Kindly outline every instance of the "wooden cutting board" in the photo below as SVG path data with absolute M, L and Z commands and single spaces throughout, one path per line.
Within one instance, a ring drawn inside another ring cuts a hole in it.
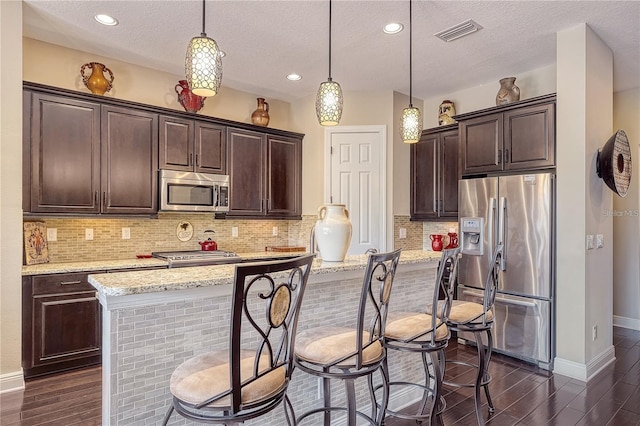
M 281 252 L 302 252 L 306 251 L 306 248 L 301 246 L 267 246 L 264 251 Z

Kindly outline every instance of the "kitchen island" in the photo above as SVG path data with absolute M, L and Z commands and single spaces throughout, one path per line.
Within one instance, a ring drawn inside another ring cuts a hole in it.
M 195 355 L 228 346 L 228 324 L 230 313 L 230 301 L 235 265 L 220 265 L 183 268 L 123 272 L 89 275 L 89 282 L 96 288 L 102 308 L 103 336 L 102 425 L 141 425 L 160 424 L 170 404 L 169 379 L 174 369 L 185 360 Z M 344 262 L 324 262 L 317 258 L 312 267 L 299 321 L 299 330 L 326 325 L 346 326 L 353 323 L 367 259 L 365 255 L 347 256 Z M 394 284 L 390 309 L 413 309 L 422 311 L 433 294 L 436 269 L 441 254 L 427 251 L 404 251 L 401 257 Z M 301 412 L 321 404 L 316 381 L 302 373 L 295 372 L 288 391 L 295 410 Z M 393 355 L 389 362 L 392 377 L 414 378 L 422 373 L 422 364 L 405 354 Z M 246 424 L 277 425 L 286 424 L 280 407 L 261 419 L 252 421 Z M 413 401 L 420 396 L 408 392 L 395 394 L 392 403 L 396 406 Z M 364 380 L 357 388 L 359 407 L 366 406 L 369 402 Z M 173 415 L 170 424 L 185 424 L 183 419 Z M 333 396 L 339 401 L 344 396 L 339 389 Z

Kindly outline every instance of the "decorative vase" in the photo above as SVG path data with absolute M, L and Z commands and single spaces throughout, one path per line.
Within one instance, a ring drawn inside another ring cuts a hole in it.
M 519 87 L 515 85 L 516 77 L 508 77 L 500 80 L 500 88 L 496 96 L 496 105 L 502 105 L 521 100 L 520 99 L 520 91 Z
M 343 262 L 350 244 L 352 233 L 352 226 L 347 209 L 345 204 L 327 204 L 320 207 L 318 211 L 318 219 L 315 225 L 315 236 L 322 261 L 333 262 Z
M 438 234 L 432 234 L 431 233 L 430 238 L 432 242 L 432 250 L 435 251 L 442 251 L 443 247 L 443 237 L 445 236 Z
M 439 116 L 438 121 L 440 126 L 441 125 L 454 124 L 456 121 L 452 118 L 455 114 L 455 107 L 453 102 L 449 100 L 444 100 L 439 107 Z
M 253 124 L 261 126 L 267 126 L 269 122 L 270 118 L 269 113 L 269 105 L 264 98 L 257 98 L 257 109 L 252 113 L 251 118 Z
M 92 93 L 102 95 L 111 89 L 114 78 L 113 73 L 103 64 L 95 62 L 91 62 L 81 66 L 81 76 L 85 85 Z M 91 74 L 88 76 L 84 73 L 87 68 L 91 69 Z M 107 73 L 109 78 L 105 77 L 105 71 Z
M 179 83 L 175 86 L 175 90 L 178 96 L 178 100 L 185 110 L 185 111 L 190 112 L 197 113 L 204 105 L 205 97 L 202 97 L 191 92 L 187 80 L 179 80 Z

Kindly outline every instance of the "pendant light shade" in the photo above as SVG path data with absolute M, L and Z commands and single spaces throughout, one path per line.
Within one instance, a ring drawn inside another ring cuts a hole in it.
M 333 81 L 331 77 L 331 10 L 332 2 L 329 0 L 329 75 L 328 80 L 320 84 L 316 99 L 316 113 L 319 123 L 324 126 L 333 126 L 339 124 L 341 117 L 343 106 L 343 97 L 341 88 L 339 83 Z
M 417 143 L 420 139 L 422 128 L 422 114 L 418 108 L 413 107 L 412 102 L 412 1 L 409 0 L 409 37 L 410 41 L 409 48 L 409 80 L 410 85 L 409 102 L 409 107 L 404 109 L 401 120 L 401 136 L 404 143 Z
M 215 40 L 208 37 L 205 32 L 205 1 L 203 0 L 202 23 L 202 32 L 200 36 L 193 37 L 188 45 L 185 62 L 185 73 L 191 92 L 197 95 L 206 97 L 216 95 L 219 89 L 222 77 L 222 66 L 221 53 Z
M 417 143 L 420 138 L 422 130 L 422 115 L 419 109 L 411 105 L 404 109 L 402 114 L 401 131 L 402 139 L 404 143 Z

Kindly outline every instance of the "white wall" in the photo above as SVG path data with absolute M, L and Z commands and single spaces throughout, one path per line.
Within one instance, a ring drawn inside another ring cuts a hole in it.
M 602 215 L 603 209 L 612 208 L 612 199 L 610 191 L 603 189 L 602 181 L 595 176 L 595 158 L 597 150 L 611 133 L 613 106 L 612 52 L 585 23 L 557 33 L 557 119 L 556 123 L 557 165 L 557 260 L 556 334 L 557 350 L 554 368 L 556 372 L 587 381 L 601 368 L 614 359 L 612 340 L 612 245 L 613 229 L 611 219 Z M 585 248 L 585 235 L 599 233 L 605 236 L 605 248 L 587 252 Z M 598 336 L 596 340 L 591 339 L 593 325 L 598 325 Z
M 614 213 L 613 220 L 614 231 L 613 238 L 614 270 L 613 274 L 614 286 L 614 300 L 613 304 L 614 324 L 634 329 L 640 330 L 640 194 L 640 88 L 614 93 L 614 131 L 620 129 L 625 130 L 631 146 L 632 164 L 632 181 L 625 198 L 614 195 L 613 200 Z
M 21 180 L 22 172 L 22 72 L 21 63 L 22 37 L 22 3 L 18 1 L 0 1 L 0 61 L 3 65 L 0 71 L 0 145 L 0 242 L 0 333 L 2 340 L 0 344 L 0 392 L 24 386 L 21 368 L 21 282 L 22 242 Z

